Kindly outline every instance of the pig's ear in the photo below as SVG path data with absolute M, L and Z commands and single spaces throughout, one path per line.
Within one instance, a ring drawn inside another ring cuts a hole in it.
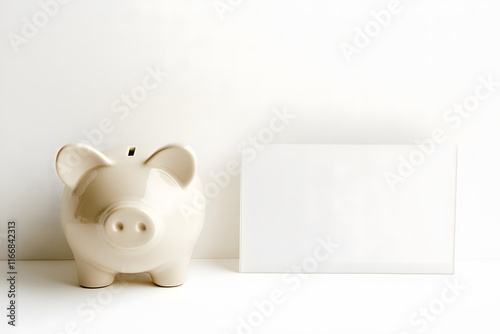
M 152 154 L 145 162 L 146 165 L 163 170 L 174 177 L 180 186 L 183 188 L 187 187 L 192 181 L 196 173 L 197 164 L 194 152 L 189 146 L 176 144 L 173 144 L 162 147 Z
M 62 182 L 74 191 L 78 185 L 83 176 L 98 167 L 111 165 L 111 161 L 107 157 L 97 150 L 90 146 L 83 144 L 70 144 L 61 148 L 57 155 L 56 162 L 56 167 L 57 173 Z

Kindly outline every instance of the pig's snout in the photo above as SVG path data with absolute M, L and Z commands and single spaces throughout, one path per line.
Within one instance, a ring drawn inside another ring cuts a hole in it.
M 155 224 L 150 214 L 140 208 L 128 205 L 123 206 L 118 206 L 110 210 L 109 214 L 105 218 L 103 225 L 105 234 L 109 242 L 115 246 L 122 248 L 137 248 L 147 244 L 155 237 Z

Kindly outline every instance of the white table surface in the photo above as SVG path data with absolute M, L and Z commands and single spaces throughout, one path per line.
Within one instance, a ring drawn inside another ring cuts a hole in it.
M 0 303 L 2 311 L 0 333 L 247 333 L 395 333 L 500 333 L 500 260 L 458 260 L 454 275 L 316 274 L 304 276 L 277 274 L 238 274 L 238 260 L 192 260 L 188 282 L 178 288 L 161 288 L 152 284 L 147 275 L 120 275 L 122 282 L 103 289 L 85 289 L 78 286 L 73 261 L 26 261 L 17 263 L 17 328 L 7 325 L 7 280 L 2 278 L 0 285 Z M 454 295 L 448 287 L 455 279 L 461 287 Z M 8 263 L 1 261 L 0 272 L 5 277 Z M 255 303 L 266 306 L 264 311 L 259 311 Z M 261 302 L 274 296 L 275 302 Z M 425 321 L 424 313 L 430 310 Z

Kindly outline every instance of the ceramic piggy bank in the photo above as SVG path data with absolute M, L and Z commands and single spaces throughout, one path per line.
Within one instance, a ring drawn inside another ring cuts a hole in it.
M 65 187 L 61 205 L 61 220 L 66 237 L 74 256 L 79 283 L 84 287 L 102 287 L 113 283 L 116 273 L 149 273 L 154 283 L 159 286 L 170 287 L 185 283 L 190 258 L 203 224 L 205 207 L 200 181 L 196 174 L 196 159 L 192 149 L 183 145 L 169 145 L 153 151 L 135 147 L 116 148 L 102 153 L 85 144 L 73 144 L 62 147 L 57 156 L 56 170 Z

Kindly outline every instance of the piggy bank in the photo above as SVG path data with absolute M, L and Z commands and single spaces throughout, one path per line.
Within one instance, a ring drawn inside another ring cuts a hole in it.
M 165 146 L 155 151 L 139 147 L 125 147 L 112 149 L 103 153 L 85 144 L 69 144 L 60 149 L 56 159 L 57 175 L 66 186 L 61 200 L 61 221 L 66 238 L 73 253 L 80 285 L 89 288 L 103 287 L 113 283 L 116 273 L 148 273 L 156 285 L 166 287 L 178 286 L 185 282 L 191 255 L 203 225 L 205 204 L 200 181 L 196 174 L 197 165 L 194 153 L 188 146 L 175 144 Z

